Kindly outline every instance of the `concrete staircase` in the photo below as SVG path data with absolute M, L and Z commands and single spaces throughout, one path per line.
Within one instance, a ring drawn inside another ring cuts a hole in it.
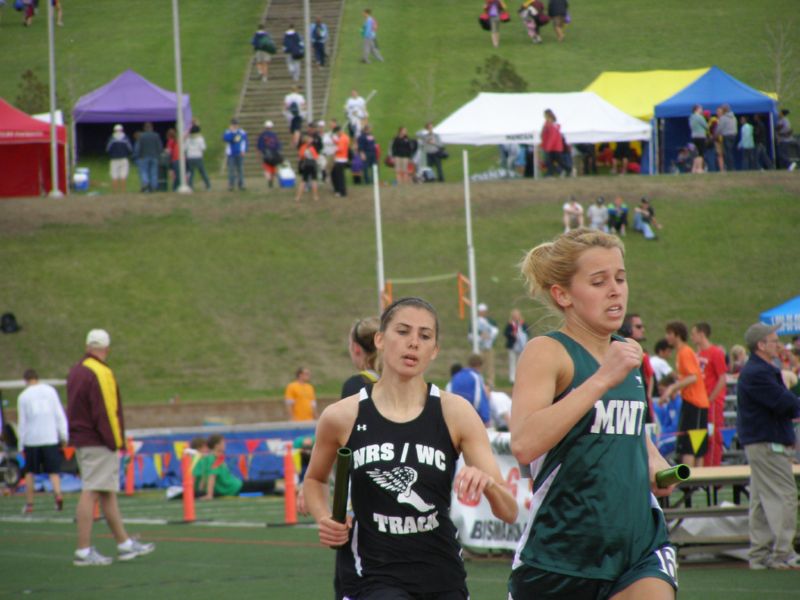
M 279 49 L 273 57 L 269 69 L 269 79 L 267 83 L 261 81 L 251 54 L 236 114 L 240 124 L 248 134 L 251 148 L 245 156 L 245 177 L 262 176 L 261 157 L 256 148 L 257 139 L 263 129 L 263 123 L 268 119 L 272 120 L 283 145 L 285 158 L 295 159 L 288 145 L 290 138 L 287 121 L 283 115 L 283 100 L 295 83 L 291 78 L 286 67 L 285 56 L 282 52 L 282 38 L 290 24 L 294 24 L 296 30 L 301 33 L 306 47 L 306 57 L 301 64 L 300 92 L 305 96 L 305 60 L 313 60 L 313 48 L 308 33 L 304 31 L 303 1 L 297 0 L 270 0 L 262 18 L 268 32 Z M 327 47 L 328 61 L 325 68 L 318 68 L 312 61 L 313 120 L 325 119 L 327 112 L 331 64 L 336 52 L 343 4 L 343 0 L 310 0 L 310 12 L 312 24 L 318 15 L 328 27 L 329 35 Z

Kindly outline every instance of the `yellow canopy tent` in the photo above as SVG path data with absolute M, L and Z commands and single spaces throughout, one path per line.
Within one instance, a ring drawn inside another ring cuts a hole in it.
M 654 107 L 658 104 L 682 90 L 706 73 L 710 67 L 685 70 L 659 70 L 635 72 L 621 72 L 609 71 L 601 73 L 585 90 L 593 92 L 631 116 L 648 122 L 654 117 Z

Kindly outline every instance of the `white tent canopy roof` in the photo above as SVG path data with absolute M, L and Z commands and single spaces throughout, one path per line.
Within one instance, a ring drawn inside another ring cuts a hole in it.
M 541 140 L 541 131 L 544 121 L 543 112 L 548 108 L 553 111 L 568 143 L 594 143 L 620 141 L 649 140 L 651 133 L 650 125 L 626 114 L 592 92 L 575 92 L 571 93 L 482 93 L 449 116 L 433 130 L 441 137 L 443 143 L 469 145 L 490 145 L 516 143 L 539 144 Z

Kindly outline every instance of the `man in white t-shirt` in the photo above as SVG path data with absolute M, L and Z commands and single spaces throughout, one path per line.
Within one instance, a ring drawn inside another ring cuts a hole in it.
M 284 99 L 284 108 L 283 113 L 287 121 L 292 138 L 292 146 L 297 148 L 300 137 L 303 120 L 306 116 L 306 101 L 304 97 L 300 92 L 299 86 L 294 85 L 290 93 L 287 94 Z
M 351 139 L 356 139 L 361 133 L 365 121 L 368 117 L 367 104 L 366 100 L 360 96 L 357 90 L 353 89 L 344 107 L 348 120 L 348 127 Z
M 667 361 L 667 359 L 673 350 L 669 345 L 666 340 L 662 338 L 655 343 L 654 350 L 654 354 L 650 356 L 650 362 L 654 372 L 654 376 L 657 383 L 665 376 L 674 371 Z
M 50 385 L 38 382 L 39 377 L 35 370 L 27 369 L 23 376 L 27 386 L 18 398 L 18 429 L 19 445 L 24 449 L 25 461 L 25 493 L 26 503 L 22 514 L 32 513 L 34 504 L 34 475 L 40 473 L 48 474 L 52 485 L 55 498 L 56 510 L 61 511 L 63 507 L 60 479 L 62 456 L 60 445 L 66 444 L 68 437 L 67 420 L 57 391 Z

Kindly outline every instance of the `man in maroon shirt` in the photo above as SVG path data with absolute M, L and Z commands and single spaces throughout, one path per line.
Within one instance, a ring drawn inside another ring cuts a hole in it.
M 710 340 L 711 328 L 709 324 L 704 322 L 699 322 L 693 326 L 690 334 L 692 342 L 696 348 L 709 401 L 708 423 L 709 427 L 709 439 L 708 452 L 704 461 L 704 466 L 719 466 L 721 462 L 723 447 L 722 429 L 724 425 L 724 406 L 726 393 L 727 373 L 727 365 L 724 352 L 721 348 L 712 344 Z
M 77 566 L 101 566 L 110 564 L 113 560 L 99 553 L 91 544 L 94 507 L 99 502 L 109 527 L 116 541 L 119 560 L 129 560 L 154 551 L 155 545 L 151 543 L 145 544 L 131 538 L 124 528 L 116 497 L 119 486 L 119 451 L 124 445 L 124 428 L 122 407 L 117 384 L 112 371 L 105 362 L 110 351 L 110 335 L 103 329 L 93 329 L 87 334 L 85 355 L 70 371 L 67 381 L 69 439 L 74 446 L 82 480 L 82 490 L 76 512 L 78 540 L 73 562 Z

